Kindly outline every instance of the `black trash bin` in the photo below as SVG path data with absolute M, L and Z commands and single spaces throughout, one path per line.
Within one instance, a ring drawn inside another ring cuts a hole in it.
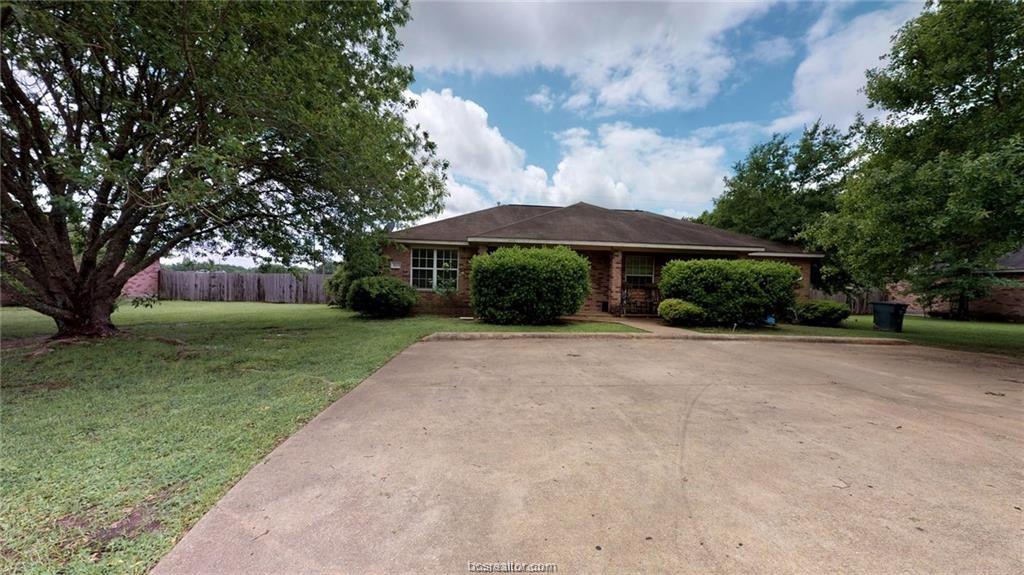
M 873 313 L 874 328 L 878 330 L 900 332 L 903 330 L 903 319 L 908 306 L 907 304 L 888 302 L 871 302 Z

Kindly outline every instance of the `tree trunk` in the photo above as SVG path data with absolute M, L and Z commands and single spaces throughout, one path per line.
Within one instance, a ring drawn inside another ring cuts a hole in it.
M 966 293 L 961 292 L 958 297 L 956 302 L 953 302 L 951 313 L 951 318 L 958 320 L 967 320 L 969 317 L 969 298 Z
M 75 317 L 69 319 L 55 319 L 58 329 L 55 339 L 59 339 L 79 337 L 106 337 L 117 333 L 117 329 L 110 319 L 114 309 L 114 300 L 105 301 L 96 301 L 90 302 L 72 311 Z

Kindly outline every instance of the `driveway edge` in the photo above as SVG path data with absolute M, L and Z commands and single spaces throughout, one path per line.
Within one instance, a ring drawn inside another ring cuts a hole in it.
M 501 340 L 524 339 L 667 339 L 690 340 L 786 342 L 873 345 L 910 345 L 910 341 L 893 338 L 849 337 L 803 336 L 736 334 L 708 334 L 692 332 L 683 332 L 676 334 L 603 332 L 583 333 L 533 332 L 437 332 L 422 338 L 424 342 L 439 341 Z

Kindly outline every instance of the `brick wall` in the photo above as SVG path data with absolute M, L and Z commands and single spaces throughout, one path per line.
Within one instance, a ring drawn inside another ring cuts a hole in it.
M 1019 322 L 1024 320 L 1024 287 L 998 287 L 993 289 L 989 297 L 973 300 L 969 304 L 969 310 L 971 317 L 979 319 L 989 319 Z M 908 291 L 908 286 L 904 281 L 890 287 L 890 297 L 892 301 L 908 304 L 908 313 L 921 314 L 947 314 L 951 311 L 948 302 L 939 302 L 929 307 L 923 306 L 916 296 Z M 1012 275 L 1008 274 L 1000 277 L 1024 283 L 1024 273 Z
M 590 261 L 590 285 L 591 291 L 580 311 L 582 313 L 607 311 L 610 267 L 611 254 L 606 251 L 580 251 L 579 253 Z
M 459 247 L 457 293 L 450 299 L 428 290 L 418 290 L 418 301 L 414 311 L 421 313 L 433 313 L 453 315 L 466 315 L 470 314 L 469 293 L 469 286 L 470 260 L 478 252 L 476 247 Z M 384 249 L 384 254 L 388 260 L 388 271 L 395 277 L 407 284 L 411 284 L 411 257 L 413 248 L 399 245 L 391 245 Z M 437 246 L 437 248 L 454 249 L 449 246 Z

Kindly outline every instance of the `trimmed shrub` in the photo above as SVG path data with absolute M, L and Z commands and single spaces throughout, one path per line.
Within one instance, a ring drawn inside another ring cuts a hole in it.
M 674 325 L 697 325 L 703 321 L 705 314 L 703 309 L 697 305 L 680 299 L 670 298 L 662 301 L 658 307 L 658 315 L 669 324 Z
M 589 276 L 590 265 L 587 259 L 566 247 L 544 248 L 529 248 L 512 247 L 499 249 L 492 253 L 473 257 L 471 267 L 471 303 L 475 315 L 487 323 L 504 324 L 550 324 L 559 317 L 576 313 L 583 304 L 590 291 Z
M 662 271 L 659 287 L 663 297 L 681 299 L 696 304 L 705 312 L 705 323 L 724 325 L 739 324 L 758 324 L 771 314 L 778 314 L 792 309 L 795 303 L 794 289 L 800 277 L 800 270 L 794 266 L 780 262 L 747 260 L 701 259 L 697 260 L 674 260 L 665 265 Z
M 416 291 L 408 284 L 392 276 L 374 276 L 354 280 L 349 288 L 348 299 L 348 307 L 366 317 L 387 318 L 403 317 L 410 313 L 417 300 Z
M 836 327 L 852 314 L 849 305 L 838 302 L 826 300 L 809 300 L 798 303 L 795 308 L 796 322 L 807 325 Z

